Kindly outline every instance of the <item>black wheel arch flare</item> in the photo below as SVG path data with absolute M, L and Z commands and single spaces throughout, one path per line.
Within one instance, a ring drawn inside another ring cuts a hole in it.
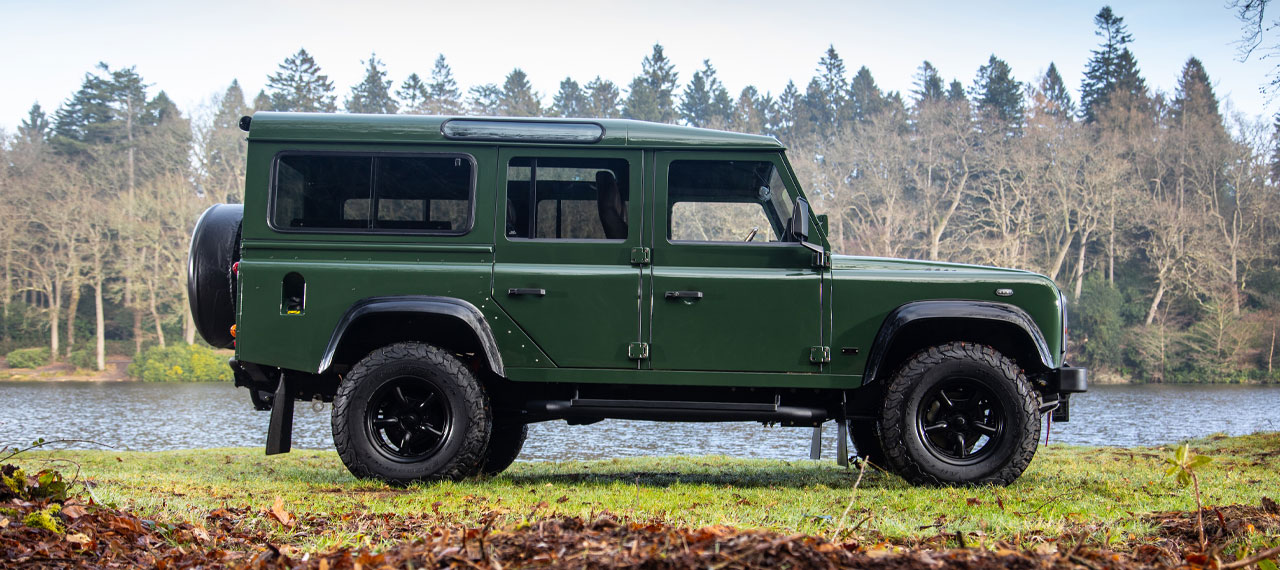
M 317 374 L 325 374 L 334 364 L 334 360 L 348 333 L 358 323 L 365 318 L 397 315 L 442 317 L 457 322 L 469 329 L 475 336 L 491 371 L 500 377 L 506 374 L 496 340 L 482 312 L 473 304 L 465 300 L 449 297 L 418 295 L 398 296 L 382 296 L 365 298 L 353 304 L 339 320 L 330 337 L 317 370 Z
M 1021 331 L 1022 339 L 1009 339 L 1030 349 L 1021 351 L 1035 353 L 1014 356 L 1025 356 L 1018 362 L 1030 371 L 1039 368 L 1050 370 L 1055 368 L 1053 357 L 1047 342 L 1035 321 L 1022 309 L 1011 304 L 976 300 L 923 300 L 906 303 L 891 311 L 883 321 L 870 350 L 864 375 L 864 384 L 870 384 L 893 372 L 892 367 L 895 361 L 905 356 L 898 354 L 902 341 L 915 345 L 908 337 L 917 326 L 934 321 L 941 325 L 943 321 L 959 322 L 964 321 L 994 325 L 1007 330 L 1016 328 Z M 946 338 L 947 334 L 939 334 L 939 339 L 981 342 L 988 342 L 983 338 Z M 1035 362 L 1026 362 L 1026 356 L 1033 358 Z

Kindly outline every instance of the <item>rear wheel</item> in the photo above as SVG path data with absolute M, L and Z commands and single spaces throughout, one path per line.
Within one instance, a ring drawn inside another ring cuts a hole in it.
M 913 484 L 1010 484 L 1025 470 L 1035 453 L 1040 432 L 1039 412 L 1040 398 L 1014 362 L 989 346 L 963 342 L 951 342 L 919 352 L 904 364 L 887 387 L 881 413 L 880 431 L 886 457 L 894 470 Z
M 490 435 L 491 425 L 489 402 L 483 388 L 466 366 L 451 354 L 437 347 L 418 343 L 398 343 L 375 350 L 357 364 L 344 379 L 335 396 L 332 423 L 335 445 L 345 465 L 357 477 L 378 479 L 397 484 L 420 480 L 458 479 L 478 473 Z

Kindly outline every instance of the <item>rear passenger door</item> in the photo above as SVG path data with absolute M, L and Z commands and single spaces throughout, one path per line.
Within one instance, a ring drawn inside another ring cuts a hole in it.
M 628 349 L 640 340 L 639 306 L 641 281 L 640 267 L 632 265 L 632 249 L 641 246 L 642 153 L 630 151 L 503 148 L 499 153 L 498 205 L 493 297 L 557 366 L 569 368 L 636 368 L 639 361 L 629 358 Z

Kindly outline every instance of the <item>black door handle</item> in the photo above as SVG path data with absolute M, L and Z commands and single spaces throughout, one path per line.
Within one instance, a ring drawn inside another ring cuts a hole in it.
M 546 295 L 546 290 L 541 288 L 511 288 L 507 290 L 509 296 L 529 295 L 541 297 Z
M 702 299 L 704 295 L 701 291 L 668 291 L 664 294 L 666 299 Z

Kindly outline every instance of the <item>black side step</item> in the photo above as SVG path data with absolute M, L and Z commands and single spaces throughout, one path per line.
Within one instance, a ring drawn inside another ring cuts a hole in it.
M 533 422 L 560 419 L 573 420 L 618 419 L 696 422 L 746 421 L 775 422 L 785 425 L 816 426 L 827 420 L 829 415 L 825 409 L 817 408 L 758 403 L 679 401 L 590 399 L 577 398 L 569 400 L 535 400 L 527 403 L 525 421 Z

